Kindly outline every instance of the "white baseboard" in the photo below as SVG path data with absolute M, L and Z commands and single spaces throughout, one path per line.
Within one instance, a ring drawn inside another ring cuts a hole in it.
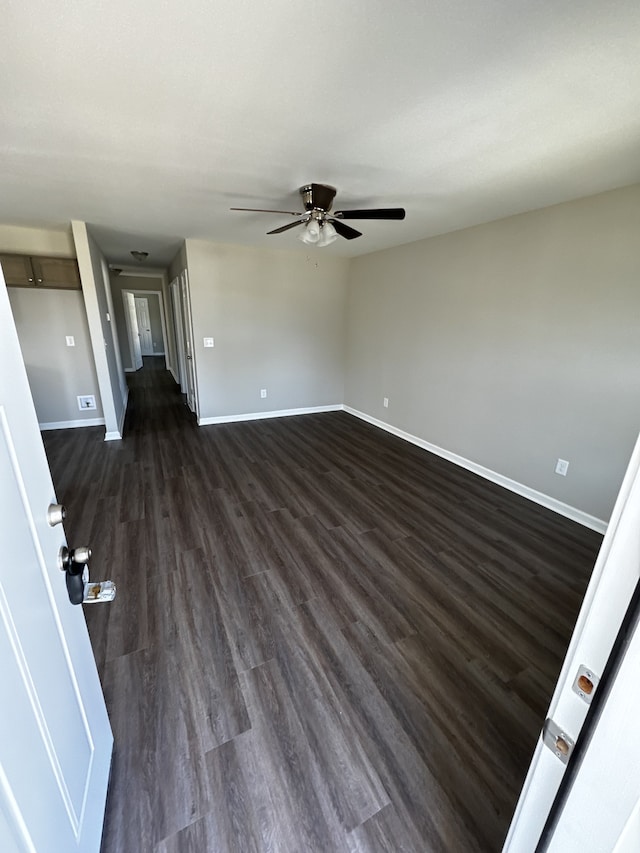
M 39 427 L 41 431 L 77 428 L 95 426 L 104 426 L 105 422 L 104 418 L 90 418 L 86 419 L 82 419 L 54 422 L 49 422 L 39 423 Z
M 358 418 L 439 456 L 507 489 L 597 532 L 604 534 L 608 523 L 547 495 L 463 457 L 406 432 L 374 417 L 345 405 L 344 410 L 348 413 Z
M 345 407 L 341 404 L 334 404 L 336 405 L 281 410 L 249 413 L 225 416 L 210 417 L 198 418 L 198 426 L 231 423 L 254 420 L 275 418 L 318 413 L 341 411 Z
M 125 373 L 131 373 L 136 372 L 136 368 L 131 367 L 127 367 L 123 369 Z
M 122 434 L 118 431 L 105 432 L 104 441 L 122 440 Z

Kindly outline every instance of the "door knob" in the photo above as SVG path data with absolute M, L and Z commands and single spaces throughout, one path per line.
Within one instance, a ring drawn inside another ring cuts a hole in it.
M 89 603 L 111 601 L 115 598 L 116 592 L 115 584 L 111 580 L 94 583 L 89 582 L 89 569 L 88 564 L 91 557 L 91 548 L 83 546 L 72 550 L 63 545 L 58 552 L 58 564 L 60 569 L 65 572 L 66 585 L 70 602 L 75 605 Z
M 62 546 L 59 551 L 58 558 L 58 565 L 61 570 L 72 576 L 82 575 L 85 566 L 87 566 L 91 556 L 91 549 L 85 546 L 70 550 L 66 546 Z

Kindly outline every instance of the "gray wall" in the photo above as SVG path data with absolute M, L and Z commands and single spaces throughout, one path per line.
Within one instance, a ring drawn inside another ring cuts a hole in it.
M 186 250 L 190 286 L 200 418 L 341 404 L 343 399 L 344 334 L 347 261 L 316 252 L 310 253 L 245 248 L 187 239 Z M 215 338 L 215 348 L 204 349 L 204 336 Z M 268 399 L 260 399 L 261 388 L 267 388 Z
M 634 186 L 354 259 L 352 264 L 349 293 L 345 403 L 350 406 L 601 519 L 608 519 L 640 425 L 640 186 Z M 567 478 L 553 473 L 558 456 L 571 462 Z M 389 409 L 383 408 L 383 396 L 389 397 Z
M 42 427 L 56 423 L 58 427 L 68 422 L 89 421 L 103 416 L 82 294 L 76 291 L 52 290 L 37 290 L 8 287 L 9 296 L 38 420 Z M 78 410 L 77 395 L 95 395 L 97 410 Z M 65 335 L 74 335 L 75 347 L 66 346 Z
M 11 287 L 8 291 L 39 424 L 57 424 L 87 421 L 102 417 L 102 410 L 82 291 L 75 291 L 16 288 Z M 35 255 L 75 257 L 75 249 L 70 229 L 61 230 L 28 228 L 0 225 L 0 251 Z M 78 395 L 95 395 L 97 410 L 80 411 L 77 402 Z M 66 335 L 74 335 L 75 347 L 66 347 Z
M 92 347 L 104 413 L 107 440 L 121 438 L 121 429 L 124 419 L 127 385 L 118 347 L 116 324 L 110 291 L 108 265 L 98 245 L 83 221 L 72 221 L 72 228 L 85 300 Z

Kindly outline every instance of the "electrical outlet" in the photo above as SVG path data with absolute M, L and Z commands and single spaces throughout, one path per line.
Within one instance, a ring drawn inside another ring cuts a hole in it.
M 69 347 L 74 347 L 75 345 L 75 341 L 74 336 L 68 335 L 70 336 L 66 336 L 66 345 Z
M 263 399 L 267 397 L 267 389 L 261 389 L 260 394 L 261 398 L 263 398 Z
M 213 348 L 214 346 L 214 338 L 212 337 L 207 337 L 203 338 L 203 343 L 205 348 Z
M 555 473 L 556 473 L 562 476 L 566 476 L 568 470 L 569 464 L 568 460 L 558 459 L 555 469 Z
M 77 397 L 79 409 L 82 410 L 96 410 L 96 405 L 95 396 L 91 395 L 85 395 L 83 396 L 79 396 Z
M 384 397 L 383 400 L 383 407 L 388 408 L 389 404 L 389 399 L 386 397 Z

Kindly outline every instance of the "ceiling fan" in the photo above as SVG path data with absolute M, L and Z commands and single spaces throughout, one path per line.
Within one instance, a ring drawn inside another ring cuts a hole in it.
M 317 183 L 303 185 L 299 190 L 305 208 L 304 212 L 282 211 L 266 209 L 232 208 L 230 210 L 239 211 L 274 213 L 298 217 L 295 221 L 268 232 L 267 234 L 278 234 L 301 225 L 305 226 L 304 232 L 299 238 L 308 245 L 326 246 L 333 242 L 338 235 L 350 240 L 361 236 L 361 232 L 345 224 L 343 220 L 351 219 L 403 220 L 405 216 L 404 208 L 342 210 L 330 212 L 336 192 L 335 187 Z

